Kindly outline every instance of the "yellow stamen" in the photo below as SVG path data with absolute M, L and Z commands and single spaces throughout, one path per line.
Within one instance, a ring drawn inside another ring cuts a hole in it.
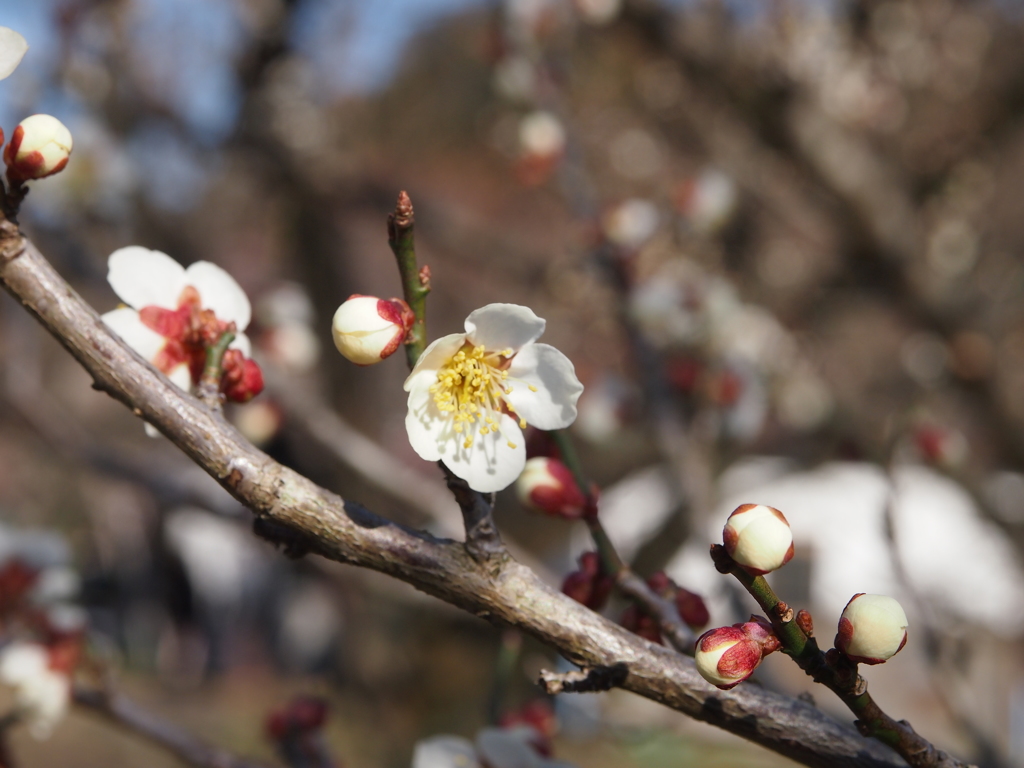
M 500 419 L 503 414 L 511 414 L 522 430 L 527 426 L 526 420 L 516 414 L 515 408 L 506 398 L 512 390 L 508 383 L 507 359 L 514 354 L 513 350 L 505 349 L 498 353 L 488 351 L 482 346 L 472 346 L 467 343 L 438 370 L 437 379 L 429 389 L 438 410 L 452 418 L 454 432 L 463 437 L 463 447 L 467 449 L 473 445 L 473 433 L 478 429 L 480 435 L 500 434 Z M 506 441 L 510 448 L 517 448 L 514 443 Z
M 538 388 L 532 385 L 528 385 L 528 387 L 530 390 L 530 391 L 535 393 L 538 392 Z

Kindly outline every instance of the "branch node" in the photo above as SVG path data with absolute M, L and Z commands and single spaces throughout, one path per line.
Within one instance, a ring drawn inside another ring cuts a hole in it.
M 472 489 L 464 479 L 458 477 L 442 462 L 438 462 L 445 475 L 446 484 L 452 493 L 462 512 L 466 531 L 465 549 L 476 562 L 483 562 L 507 556 L 507 551 L 493 520 L 493 511 L 496 495 L 481 493 Z
M 712 544 L 710 550 L 711 559 L 719 573 L 726 574 L 732 573 L 736 567 L 736 563 L 728 553 L 723 545 L 717 544 Z
M 610 666 L 601 666 L 563 673 L 557 673 L 546 670 L 541 670 L 539 682 L 549 695 L 554 695 L 560 693 L 581 693 L 606 691 L 622 685 L 628 676 L 628 668 L 625 663 L 620 662 Z

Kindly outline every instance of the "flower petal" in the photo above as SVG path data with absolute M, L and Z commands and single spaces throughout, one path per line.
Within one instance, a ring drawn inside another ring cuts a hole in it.
M 152 362 L 163 348 L 166 342 L 164 337 L 147 327 L 142 322 L 137 311 L 131 308 L 123 307 L 103 314 L 101 318 L 110 330 L 119 336 L 129 346 L 141 355 L 146 360 Z
M 525 347 L 513 358 L 509 371 L 508 383 L 513 387 L 507 397 L 518 415 L 537 428 L 545 430 L 564 428 L 573 423 L 577 414 L 576 403 L 583 390 L 583 386 L 576 377 L 573 364 L 565 355 L 550 345 L 542 344 L 532 344 Z
M 451 430 L 453 420 L 442 415 L 436 406 L 429 388 L 435 379 L 428 371 L 419 375 L 414 385 L 410 390 L 408 401 L 408 409 L 405 422 L 408 437 L 413 448 L 420 457 L 428 461 L 438 461 L 441 457 L 439 446 L 445 432 Z M 407 388 L 413 377 L 406 381 Z
M 244 291 L 228 273 L 217 265 L 201 260 L 189 266 L 185 273 L 186 284 L 193 286 L 199 292 L 202 308 L 213 310 L 219 320 L 226 322 L 234 322 L 239 331 L 245 331 L 251 319 L 251 305 Z
M 187 392 L 190 391 L 193 383 L 190 369 L 188 364 L 183 362 L 174 367 L 167 375 L 168 379 L 179 388 Z
M 465 323 L 468 339 L 473 345 L 482 345 L 489 351 L 499 351 L 509 348 L 516 351 L 540 337 L 544 330 L 546 322 L 535 314 L 530 308 L 518 305 L 497 303 L 488 305 L 472 312 L 467 318 Z
M 247 335 L 239 332 L 229 346 L 229 348 L 239 350 L 247 358 L 251 358 L 251 342 Z
M 436 380 L 437 371 L 463 346 L 466 340 L 466 334 L 451 334 L 437 339 L 424 350 L 404 384 L 405 391 L 412 391 L 414 386 L 421 386 L 420 381 L 429 379 L 426 386 L 432 385 Z
M 20 63 L 28 48 L 27 42 L 21 34 L 12 29 L 5 27 L 0 27 L 0 79 L 4 79 L 10 75 Z
M 139 246 L 130 246 L 116 250 L 108 259 L 108 282 L 121 300 L 136 310 L 148 306 L 156 306 L 172 309 L 177 308 L 179 296 L 186 284 L 184 268 L 168 255 Z
M 446 429 L 438 446 L 440 458 L 454 474 L 467 481 L 470 487 L 481 492 L 491 492 L 501 490 L 513 483 L 522 472 L 526 461 L 525 441 L 517 422 L 506 414 L 501 414 L 499 423 L 501 428 L 497 431 L 489 431 L 486 436 L 479 433 L 483 422 L 478 421 L 462 433 L 455 433 L 453 420 L 448 420 Z M 468 449 L 464 444 L 467 437 L 474 438 Z

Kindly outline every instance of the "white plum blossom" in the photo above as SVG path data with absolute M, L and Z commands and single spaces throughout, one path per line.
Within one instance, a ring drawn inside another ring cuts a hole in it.
M 471 313 L 465 323 L 466 332 L 440 337 L 426 348 L 403 386 L 409 394 L 406 427 L 412 447 L 426 461 L 443 461 L 454 474 L 463 479 L 475 490 L 487 492 L 501 490 L 514 482 L 525 466 L 526 454 L 522 430 L 528 424 L 544 430 L 566 428 L 576 419 L 576 403 L 583 389 L 568 358 L 552 346 L 534 342 L 544 332 L 545 322 L 526 307 L 511 304 L 490 304 Z
M 0 27 L 0 80 L 4 79 L 11 75 L 21 61 L 28 49 L 27 41 L 21 34 L 12 29 L 5 27 Z
M 20 714 L 26 719 L 31 734 L 38 739 L 46 739 L 67 710 L 70 696 L 70 680 L 67 675 L 50 667 L 50 653 L 44 645 L 20 641 L 9 644 L 0 651 L 0 683 L 14 690 L 15 705 Z
M 207 347 L 212 344 L 233 324 L 236 334 L 224 359 L 225 380 L 223 387 L 229 399 L 243 402 L 262 390 L 262 374 L 250 357 L 250 341 L 243 332 L 250 322 L 251 308 L 246 294 L 233 278 L 220 267 L 205 261 L 196 262 L 186 269 L 166 254 L 138 246 L 129 246 L 115 251 L 108 260 L 108 281 L 117 295 L 126 305 L 101 316 L 107 326 L 178 386 L 187 391 L 199 381 L 205 361 Z

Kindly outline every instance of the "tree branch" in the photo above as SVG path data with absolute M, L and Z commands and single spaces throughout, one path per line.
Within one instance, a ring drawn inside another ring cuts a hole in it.
M 142 709 L 128 698 L 119 694 L 109 694 L 100 690 L 76 687 L 73 692 L 74 703 L 172 753 L 185 764 L 201 768 L 266 768 L 266 764 L 241 758 L 217 747 L 210 746 L 186 731 Z
M 111 395 L 164 434 L 235 497 L 255 513 L 263 530 L 285 540 L 293 550 L 312 551 L 339 562 L 370 568 L 403 580 L 423 591 L 500 625 L 513 625 L 555 648 L 573 663 L 588 667 L 623 665 L 629 670 L 622 687 L 743 737 L 807 765 L 822 768 L 877 768 L 904 764 L 889 748 L 863 737 L 804 702 L 750 685 L 722 692 L 701 680 L 691 660 L 669 649 L 651 644 L 591 611 L 539 580 L 531 571 L 509 557 L 496 565 L 476 563 L 462 544 L 398 526 L 323 488 L 276 462 L 246 441 L 219 415 L 171 383 L 109 332 L 98 316 L 9 221 L 0 221 L 0 282 L 90 372 L 96 388 Z

